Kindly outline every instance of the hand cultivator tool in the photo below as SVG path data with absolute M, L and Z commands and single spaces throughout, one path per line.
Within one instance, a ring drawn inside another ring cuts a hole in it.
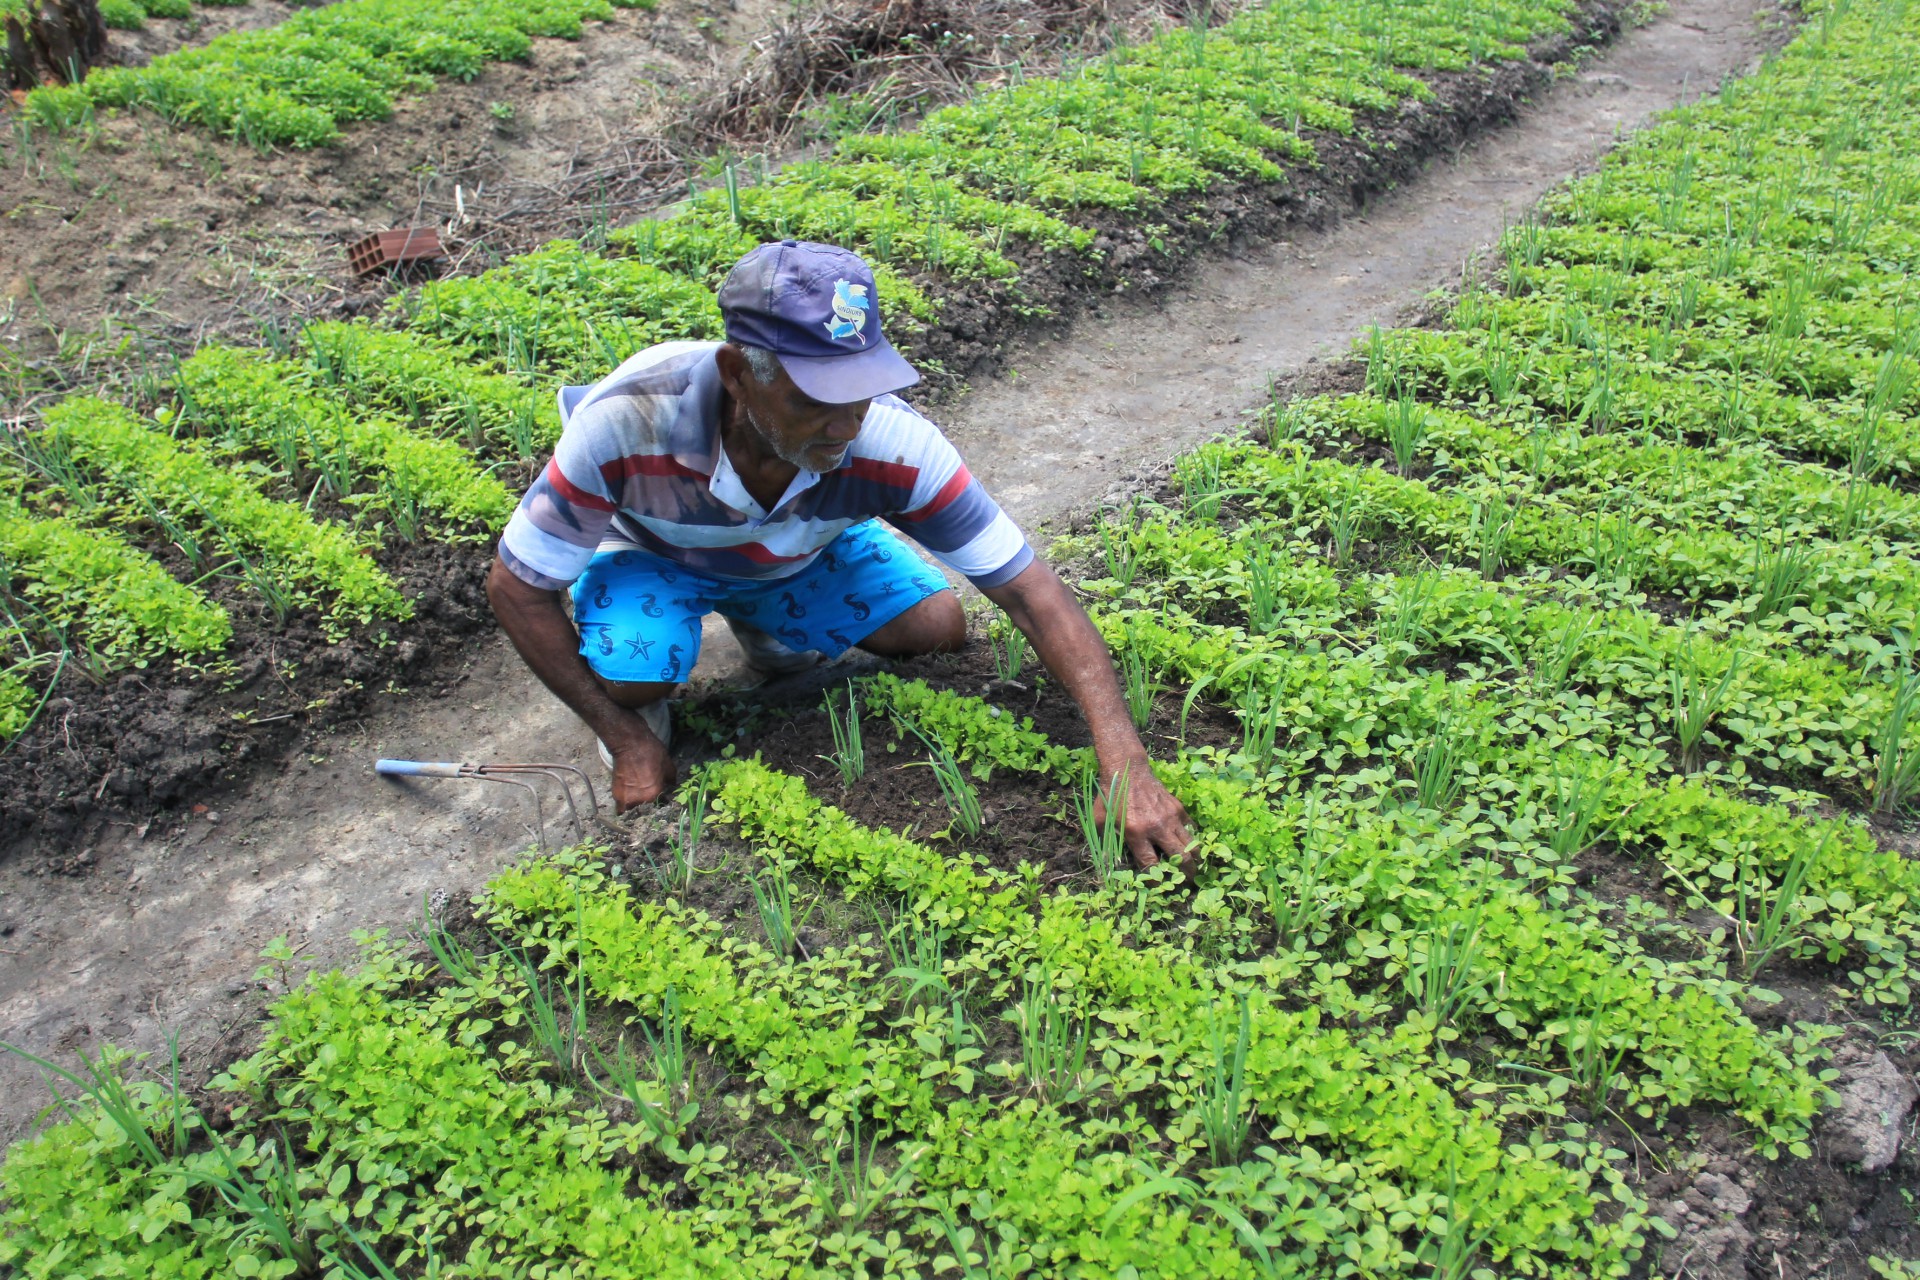
M 504 763 L 428 762 L 382 758 L 375 761 L 375 772 L 381 776 L 465 779 L 495 782 L 521 787 L 532 796 L 536 812 L 535 834 L 543 852 L 547 850 L 543 801 L 540 790 L 529 778 L 544 778 L 557 783 L 562 791 L 576 838 L 584 840 L 588 831 L 578 808 L 569 775 L 577 779 L 585 789 L 589 819 L 599 822 L 597 798 L 588 775 L 576 766 L 557 763 Z

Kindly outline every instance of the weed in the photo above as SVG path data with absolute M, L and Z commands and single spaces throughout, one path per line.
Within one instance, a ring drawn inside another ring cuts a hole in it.
M 847 686 L 846 710 L 843 718 L 830 689 L 825 698 L 824 704 L 834 744 L 834 751 L 824 758 L 837 769 L 843 786 L 851 786 L 864 775 L 866 764 L 861 716 L 856 689 L 851 684 Z
M 1125 814 L 1128 781 L 1126 770 L 1113 775 L 1103 797 L 1097 771 L 1090 768 L 1082 774 L 1075 798 L 1075 811 L 1096 877 L 1104 884 L 1124 868 L 1126 859 Z
M 79 1118 L 73 1103 L 52 1086 L 55 1076 L 75 1088 L 107 1118 L 149 1168 L 158 1169 L 186 1151 L 191 1129 L 204 1126 L 180 1087 L 180 1063 L 177 1036 L 168 1036 L 169 1078 L 164 1085 L 129 1086 L 121 1070 L 133 1057 L 110 1046 L 102 1049 L 97 1058 L 90 1058 L 83 1049 L 75 1051 L 82 1068 L 72 1072 L 11 1043 L 0 1041 L 0 1049 L 28 1061 L 39 1069 L 55 1099 L 55 1104 L 71 1121 Z M 156 1109 L 162 1122 L 161 1137 L 156 1137 L 148 1116 Z
M 1050 971 L 1044 965 L 1026 977 L 1021 1002 L 1015 1009 L 1015 1020 L 1022 1034 L 1022 1077 L 1049 1103 L 1058 1107 L 1078 1101 L 1094 1085 L 1087 1080 L 1087 1056 L 1090 1039 L 1090 1026 L 1085 1016 L 1075 1016 L 1062 992 L 1057 987 Z
M 1696 773 L 1701 765 L 1701 746 L 1705 733 L 1725 706 L 1746 655 L 1744 651 L 1734 651 L 1717 679 L 1707 673 L 1692 643 L 1688 641 L 1679 646 L 1669 671 L 1670 721 L 1674 738 L 1679 747 L 1678 766 L 1683 773 Z
M 1201 1129 L 1213 1167 L 1220 1168 L 1238 1163 L 1250 1139 L 1255 1118 L 1246 1088 L 1245 1076 L 1252 1026 L 1248 996 L 1242 992 L 1237 998 L 1237 1032 L 1230 1038 L 1216 1002 L 1210 1021 L 1208 1044 L 1210 1052 L 1202 1065 L 1205 1074 L 1201 1078 L 1198 1108 Z

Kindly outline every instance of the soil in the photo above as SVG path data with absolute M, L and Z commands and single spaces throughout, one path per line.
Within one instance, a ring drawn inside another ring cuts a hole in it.
M 551 797 L 545 832 L 534 833 L 524 792 L 475 780 L 393 781 L 372 774 L 373 758 L 562 761 L 601 778 L 587 733 L 537 685 L 489 625 L 475 590 L 485 551 L 440 548 L 393 567 L 440 592 L 410 652 L 341 647 L 332 670 L 317 670 L 325 645 L 308 637 L 291 688 L 277 687 L 281 649 L 247 650 L 235 689 L 187 689 L 182 704 L 155 703 L 130 685 L 98 715 L 62 707 L 62 739 L 151 745 L 152 760 L 131 763 L 167 793 L 117 815 L 104 807 L 119 760 L 83 756 L 79 787 L 100 792 L 102 808 L 58 819 L 0 863 L 0 1036 L 42 1053 L 108 1041 L 154 1049 L 173 1028 L 196 1075 L 250 1044 L 271 989 L 254 975 L 261 946 L 285 935 L 299 952 L 288 973 L 352 961 L 355 929 L 409 930 L 428 895 L 466 896 L 539 834 L 556 841 L 572 835 Z M 1018 344 L 953 331 L 954 368 L 974 367 L 978 384 L 941 416 L 975 471 L 1037 536 L 1133 485 L 1164 457 L 1234 423 L 1263 400 L 1269 375 L 1295 376 L 1339 355 L 1364 327 L 1416 315 L 1427 290 L 1457 283 L 1461 264 L 1552 183 L 1594 162 L 1622 131 L 1748 67 L 1778 38 L 1775 11 L 1751 0 L 1684 0 L 1555 81 L 1537 67 L 1480 110 L 1474 128 L 1516 118 L 1469 146 L 1438 120 L 1409 126 L 1432 153 L 1422 172 L 1402 152 L 1393 191 L 1337 171 L 1314 205 L 1298 187 L 1263 197 L 1287 210 L 1268 216 L 1240 192 L 1239 239 L 1200 257 L 1170 286 L 1140 257 L 1052 338 Z M 1752 1199 L 1752 1274 L 1865 1276 L 1863 1253 L 1920 1254 L 1898 1188 L 1915 1180 L 1912 1151 L 1888 1175 L 1864 1179 L 1815 1161 L 1740 1162 L 1741 1138 L 1702 1122 L 1699 1134 L 1669 1134 L 1675 1148 L 1733 1162 Z M 723 627 L 709 629 L 696 683 L 676 715 L 685 759 L 713 748 L 712 733 L 811 774 L 858 819 L 930 833 L 945 821 L 930 770 L 901 767 L 906 747 L 842 796 L 816 757 L 829 748 L 818 704 L 822 685 L 873 666 L 864 658 L 741 698 L 739 652 Z M 1064 795 L 999 776 L 982 793 L 994 816 L 987 852 L 1004 863 L 1042 855 L 1050 880 L 1084 874 Z M 1085 741 L 1076 713 L 1056 695 L 996 683 L 979 648 L 957 659 L 908 664 L 903 672 L 992 698 L 1066 743 Z M 38 1081 L 11 1058 L 0 1067 L 0 1142 L 33 1125 Z M 669 814 L 655 811 L 623 826 L 628 872 L 637 875 Z M 704 889 L 723 918 L 751 918 L 737 878 L 716 875 Z M 1824 981 L 1811 974 L 1788 995 L 1797 1017 L 1832 1017 Z M 1199 708 L 1189 730 L 1222 739 L 1234 730 L 1225 713 Z M 1633 885 L 1626 869 L 1594 867 L 1600 887 Z M 253 698 L 254 728 L 234 726 L 235 695 Z M 306 703 L 331 698 L 310 720 Z

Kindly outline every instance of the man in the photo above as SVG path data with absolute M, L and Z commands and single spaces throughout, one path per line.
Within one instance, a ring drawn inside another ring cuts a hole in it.
M 1103 779 L 1124 776 L 1126 841 L 1137 865 L 1190 856 L 1185 811 L 1156 779 L 1126 710 L 1109 653 L 1082 607 L 967 470 L 938 428 L 893 394 L 919 377 L 883 336 L 872 272 L 858 256 L 837 247 L 789 240 L 761 246 L 737 263 L 718 292 L 726 342 L 668 342 L 634 355 L 572 406 L 552 460 L 524 497 L 501 540 L 487 589 L 500 623 L 531 670 L 598 734 L 619 809 L 653 800 L 675 786 L 666 698 L 694 670 L 705 613 L 721 612 L 760 673 L 792 671 L 856 646 L 887 658 L 955 651 L 966 641 L 964 611 L 947 583 L 872 518 L 900 528 L 1004 609 L 1087 717 Z M 575 610 L 570 624 L 558 593 L 570 586 Z

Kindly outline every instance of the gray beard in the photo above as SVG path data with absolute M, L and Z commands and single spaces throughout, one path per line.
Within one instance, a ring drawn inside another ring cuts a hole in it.
M 750 427 L 758 437 L 764 448 L 783 461 L 809 474 L 822 474 L 836 469 L 844 460 L 850 444 L 837 455 L 830 464 L 824 466 L 814 465 L 807 460 L 805 450 L 784 445 L 756 419 L 750 408 L 742 405 L 745 415 Z

